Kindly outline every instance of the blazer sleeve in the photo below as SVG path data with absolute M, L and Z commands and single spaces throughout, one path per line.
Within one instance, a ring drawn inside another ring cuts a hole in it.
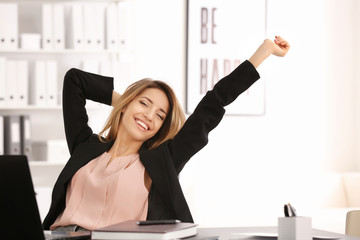
M 65 132 L 67 143 L 71 155 L 75 151 L 76 146 L 88 139 L 93 133 L 88 124 L 88 116 L 85 108 L 86 100 L 87 99 L 109 105 L 111 106 L 113 85 L 113 78 L 99 75 L 72 68 L 65 74 L 63 86 L 63 113 Z
M 253 83 L 257 81 L 260 77 L 256 69 L 250 62 L 246 60 L 227 76 L 217 82 L 212 90 L 208 91 L 199 103 L 192 114 L 188 118 L 181 130 L 179 132 L 169 144 L 169 146 L 176 170 L 179 173 L 190 158 L 207 144 L 209 132 L 217 126 L 221 120 L 225 112 L 224 107 L 233 102 L 238 96 L 249 88 Z

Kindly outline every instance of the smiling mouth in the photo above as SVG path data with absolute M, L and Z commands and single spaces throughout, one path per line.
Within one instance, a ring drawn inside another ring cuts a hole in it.
M 143 129 L 145 130 L 149 130 L 148 124 L 147 126 L 145 123 L 138 119 L 136 119 L 136 123 Z

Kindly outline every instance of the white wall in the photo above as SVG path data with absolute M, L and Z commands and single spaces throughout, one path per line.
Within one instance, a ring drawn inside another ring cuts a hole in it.
M 358 96 L 357 96 L 356 101 L 356 132 L 356 147 L 357 145 L 356 163 L 357 169 L 360 169 L 360 146 L 360 134 L 360 111 L 358 110 L 360 106 L 360 97 Z M 355 54 L 356 52 L 355 59 L 355 79 L 356 91 L 357 95 L 359 95 L 360 91 L 360 82 L 359 84 L 360 76 L 360 48 L 359 44 L 355 45 Z M 355 24 L 355 43 L 359 43 L 360 40 L 360 15 L 358 14 L 360 11 L 360 3 L 359 1 L 355 1 L 355 22 L 358 24 Z
M 180 176 L 196 221 L 203 225 L 243 224 L 252 225 L 276 223 L 277 217 L 281 215 L 282 205 L 290 201 L 297 207 L 300 214 L 316 207 L 325 205 L 322 199 L 317 199 L 313 194 L 326 194 L 334 188 L 317 174 L 323 172 L 338 172 L 359 170 L 360 155 L 359 144 L 360 128 L 358 124 L 360 99 L 358 95 L 360 88 L 356 81 L 359 77 L 359 63 L 355 63 L 355 59 L 359 59 L 359 49 L 354 39 L 359 40 L 359 13 L 360 3 L 355 0 L 305 0 L 299 1 L 277 0 L 268 0 L 268 34 L 271 38 L 277 34 L 284 36 L 291 43 L 291 50 L 285 59 L 271 57 L 259 69 L 260 74 L 266 79 L 266 112 L 264 116 L 251 117 L 239 116 L 226 116 L 220 124 L 210 135 L 210 143 L 191 160 Z M 186 0 L 167 1 L 163 0 L 137 0 L 135 11 L 135 54 L 136 58 L 135 79 L 149 76 L 167 81 L 175 88 L 181 101 L 185 104 L 185 34 Z

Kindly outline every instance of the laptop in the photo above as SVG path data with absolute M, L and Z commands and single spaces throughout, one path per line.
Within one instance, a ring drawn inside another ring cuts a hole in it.
M 71 232 L 45 231 L 44 232 L 37 204 L 32 180 L 28 163 L 27 157 L 23 155 L 0 155 L 0 191 L 1 195 L 0 200 L 0 210 L 1 222 L 0 227 L 1 231 L 1 239 L 34 239 L 38 240 L 53 239 L 91 239 L 91 232 Z

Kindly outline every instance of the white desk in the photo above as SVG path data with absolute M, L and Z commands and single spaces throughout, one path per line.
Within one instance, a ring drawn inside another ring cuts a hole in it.
M 219 228 L 198 228 L 198 235 L 205 236 L 218 236 L 220 240 L 228 240 L 233 233 L 277 233 L 277 227 L 223 227 Z M 360 240 L 360 237 L 353 237 L 342 234 L 325 231 L 316 229 L 313 229 L 313 236 L 331 237 L 335 237 L 344 240 Z M 261 239 L 260 237 L 259 240 Z

